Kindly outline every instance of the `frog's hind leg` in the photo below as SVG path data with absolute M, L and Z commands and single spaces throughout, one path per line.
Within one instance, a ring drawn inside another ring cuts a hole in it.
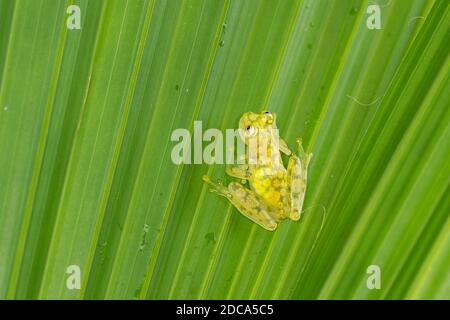
M 227 188 L 221 182 L 216 183 L 211 181 L 208 176 L 203 176 L 203 180 L 211 186 L 210 191 L 218 194 L 227 197 L 232 204 L 246 217 L 253 221 L 265 229 L 271 231 L 275 230 L 277 226 L 277 222 L 272 217 L 269 213 L 270 209 L 262 203 L 256 194 L 252 191 L 235 182 L 230 183 Z
M 307 178 L 307 171 L 308 167 L 312 154 L 305 152 L 302 146 L 302 141 L 299 139 L 297 139 L 299 150 L 299 156 L 292 154 L 289 160 L 287 171 L 287 178 L 288 184 L 290 188 L 290 205 L 291 203 L 290 219 L 296 221 L 300 219 L 302 209 L 306 190 Z
M 235 182 L 229 183 L 228 189 L 231 194 L 230 200 L 233 204 L 243 215 L 267 230 L 272 231 L 277 228 L 277 223 L 275 219 L 270 215 L 271 209 L 263 203 L 259 197 L 251 190 L 246 188 L 240 184 Z

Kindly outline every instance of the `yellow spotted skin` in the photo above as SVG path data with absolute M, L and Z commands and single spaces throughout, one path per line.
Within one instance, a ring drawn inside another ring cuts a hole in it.
M 239 135 L 246 145 L 246 160 L 244 165 L 228 165 L 226 171 L 228 175 L 248 182 L 250 189 L 237 182 L 232 182 L 226 187 L 221 182 L 215 183 L 206 176 L 202 177 L 211 187 L 210 191 L 225 197 L 245 216 L 267 230 L 272 231 L 276 229 L 279 222 L 285 219 L 299 220 L 306 190 L 307 174 L 308 165 L 312 155 L 304 152 L 300 139 L 297 140 L 299 151 L 298 155 L 294 154 L 283 140 L 279 138 L 276 123 L 276 114 L 268 112 L 257 113 L 247 112 L 242 115 L 239 122 Z M 280 153 L 290 156 L 287 168 L 285 168 Z

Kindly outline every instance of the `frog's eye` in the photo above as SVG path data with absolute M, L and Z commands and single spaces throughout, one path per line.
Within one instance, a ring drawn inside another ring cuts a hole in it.
M 273 115 L 269 112 L 265 112 L 265 117 L 266 121 L 268 124 L 272 124 L 273 122 Z
M 249 125 L 249 126 L 246 127 L 246 133 L 248 136 L 252 136 L 256 133 L 256 129 L 254 127 Z

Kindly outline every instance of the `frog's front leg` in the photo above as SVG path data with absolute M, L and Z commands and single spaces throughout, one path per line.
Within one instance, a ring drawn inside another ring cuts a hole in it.
M 270 214 L 271 210 L 266 206 L 252 190 L 247 189 L 240 184 L 235 182 L 230 183 L 227 188 L 220 183 L 214 183 L 207 176 L 203 176 L 203 180 L 208 183 L 211 187 L 210 191 L 218 193 L 220 195 L 227 197 L 230 201 L 243 215 L 256 223 L 265 229 L 271 231 L 275 230 L 277 226 L 277 222 L 275 220 Z
M 278 141 L 278 147 L 281 152 L 288 156 L 290 156 L 292 153 L 287 144 L 282 138 L 279 138 Z
M 299 156 L 292 154 L 289 160 L 287 171 L 287 181 L 290 188 L 290 202 L 291 206 L 290 215 L 290 219 L 296 221 L 300 219 L 303 204 L 306 190 L 307 180 L 307 171 L 308 167 L 312 154 L 305 152 L 302 146 L 302 142 L 299 138 L 297 140 L 299 151 Z
M 242 180 L 247 180 L 251 177 L 251 173 L 250 173 L 248 164 L 245 164 L 246 160 L 246 158 L 245 154 L 238 155 L 237 162 L 239 164 L 227 164 L 226 169 L 226 173 L 231 176 Z
M 239 179 L 246 180 L 250 178 L 251 176 L 251 174 L 249 170 L 249 166 L 247 165 L 227 165 L 226 168 L 226 173 L 231 176 Z

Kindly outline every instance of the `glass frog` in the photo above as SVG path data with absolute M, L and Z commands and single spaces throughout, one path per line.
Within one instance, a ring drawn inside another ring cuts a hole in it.
M 221 181 L 213 182 L 207 175 L 203 176 L 203 180 L 211 186 L 210 191 L 225 197 L 245 216 L 265 229 L 271 231 L 275 230 L 279 222 L 285 219 L 296 221 L 300 219 L 306 188 L 308 167 L 312 154 L 304 151 L 301 140 L 297 138 L 298 150 L 298 155 L 294 154 L 288 147 L 285 141 L 278 137 L 278 130 L 276 124 L 276 114 L 267 111 L 261 113 L 245 112 L 240 119 L 238 132 L 246 147 L 244 164 L 227 165 L 226 172 L 230 176 L 241 179 L 243 184 L 236 182 L 232 182 L 226 187 Z M 283 163 L 281 156 L 282 153 L 290 157 L 286 169 Z M 256 157 L 251 151 L 253 150 L 257 150 Z M 250 188 L 243 186 L 248 181 Z

